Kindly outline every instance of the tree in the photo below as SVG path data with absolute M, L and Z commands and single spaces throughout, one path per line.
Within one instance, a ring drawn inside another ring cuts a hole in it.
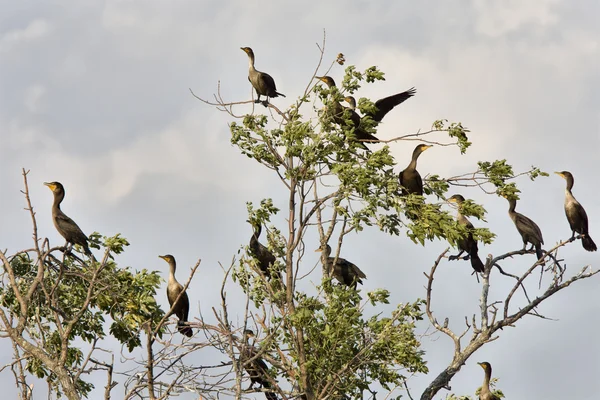
M 360 318 L 370 313 L 360 302 L 360 293 L 333 284 L 327 279 L 317 289 L 322 297 L 295 292 L 297 277 L 305 273 L 300 264 L 305 252 L 305 239 L 312 228 L 317 230 L 320 244 L 337 243 L 335 257 L 339 257 L 345 235 L 372 226 L 394 235 L 405 232 L 412 241 L 423 244 L 426 240 L 443 239 L 453 244 L 471 232 L 477 240 L 489 243 L 495 236 L 486 229 L 478 228 L 469 232 L 437 203 L 430 203 L 416 194 L 400 199 L 397 175 L 392 171 L 396 163 L 386 146 L 377 151 L 364 152 L 354 138 L 353 121 L 348 111 L 344 112 L 345 123 L 339 123 L 331 112 L 343 98 L 342 92 L 352 95 L 364 84 L 383 79 L 383 74 L 374 66 L 361 73 L 351 66 L 346 68 L 341 87 L 325 88 L 309 84 L 297 103 L 284 112 L 269 103 L 270 116 L 252 114 L 239 118 L 232 112 L 233 106 L 250 102 L 229 103 L 216 94 L 217 103 L 199 99 L 243 121 L 231 123 L 232 143 L 240 148 L 241 152 L 276 173 L 289 195 L 289 201 L 284 211 L 288 225 L 286 233 L 272 227 L 269 237 L 269 247 L 282 258 L 273 268 L 284 273 L 285 298 L 255 269 L 251 278 L 243 261 L 236 272 L 256 306 L 270 304 L 271 324 L 264 322 L 269 313 L 264 313 L 258 318 L 267 334 L 264 353 L 278 355 L 273 361 L 278 375 L 290 381 L 291 386 L 309 399 L 342 396 L 359 397 L 375 382 L 386 388 L 405 384 L 406 377 L 401 371 L 416 373 L 428 372 L 417 344 L 408 358 L 375 351 L 379 340 L 397 345 L 415 342 L 414 323 L 422 317 L 420 306 L 425 304 L 425 314 L 434 328 L 450 337 L 455 345 L 455 353 L 449 366 L 434 378 L 420 399 L 431 399 L 441 388 L 449 387 L 449 382 L 468 358 L 485 344 L 496 339 L 500 329 L 513 325 L 527 314 L 542 317 L 535 309 L 541 302 L 578 280 L 590 277 L 598 273 L 586 267 L 568 276 L 558 257 L 558 250 L 572 241 L 560 242 L 546 253 L 548 263 L 536 262 L 520 276 L 507 273 L 501 265 L 511 258 L 531 254 L 533 250 L 518 250 L 487 258 L 482 276 L 481 315 L 467 320 L 464 331 L 455 334 L 448 326 L 450 322 L 439 323 L 432 312 L 434 275 L 441 259 L 447 256 L 447 250 L 438 256 L 427 276 L 426 301 L 398 306 L 412 319 L 404 319 L 397 329 L 412 331 L 412 339 L 400 336 L 386 336 L 388 327 L 376 332 Z M 506 160 L 480 161 L 474 171 L 452 177 L 428 176 L 424 193 L 444 200 L 450 187 L 478 187 L 490 195 L 518 197 L 517 178 L 527 175 L 531 180 L 548 175 L 535 167 L 516 174 Z M 429 143 L 457 146 L 462 154 L 471 146 L 463 124 L 434 121 L 432 130 L 393 138 L 385 143 L 416 139 Z M 488 295 L 492 271 L 515 280 L 514 287 L 502 301 L 491 301 Z M 249 207 L 250 217 L 264 223 L 279 210 L 266 198 L 259 208 Z M 545 275 L 534 298 L 526 284 L 536 270 Z M 462 213 L 482 219 L 486 209 L 468 200 Z M 386 301 L 389 292 L 382 290 L 366 294 L 373 306 Z M 363 115 L 373 113 L 374 103 L 364 98 L 359 100 L 359 108 Z M 334 362 L 323 345 L 344 343 Z M 376 123 L 363 118 L 360 128 L 375 134 Z M 376 325 L 396 321 L 397 314 L 368 321 Z M 308 118 L 300 112 L 311 103 L 318 118 Z M 451 141 L 443 143 L 431 136 L 446 132 Z M 376 367 L 393 362 L 397 369 L 390 368 L 381 374 Z M 519 291 L 525 296 L 525 303 L 515 304 L 514 295 Z M 336 314 L 346 316 L 343 326 L 334 324 Z M 357 304 L 360 311 L 355 320 L 344 312 L 354 313 Z M 472 336 L 465 348 L 462 342 L 470 331 Z M 409 215 L 416 205 L 418 209 L 417 219 Z M 316 332 L 327 332 L 327 340 L 322 340 Z M 314 106 L 314 97 L 319 98 L 324 106 Z M 336 61 L 342 65 L 345 59 L 341 54 Z M 282 348 L 294 349 L 283 355 Z M 499 314 L 498 306 L 502 302 L 503 308 Z M 292 364 L 296 369 L 285 368 Z
M 343 271 L 344 240 L 348 234 L 374 228 L 398 237 L 404 234 L 417 245 L 433 240 L 444 240 L 453 245 L 468 235 L 489 244 L 495 235 L 485 228 L 468 229 L 443 207 L 450 188 L 478 187 L 490 195 L 518 196 L 517 180 L 521 177 L 537 178 L 546 174 L 535 167 L 517 174 L 505 160 L 480 161 L 474 171 L 451 177 L 425 176 L 425 195 L 402 195 L 391 145 L 408 140 L 455 147 L 461 154 L 469 149 L 468 130 L 460 123 L 437 120 L 429 131 L 402 135 L 366 151 L 356 136 L 356 128 L 376 135 L 376 121 L 364 117 L 357 128 L 349 110 L 339 108 L 345 94 L 353 94 L 362 86 L 385 78 L 375 66 L 362 71 L 349 66 L 339 87 L 314 86 L 312 78 L 295 104 L 283 112 L 273 104 L 242 116 L 235 115 L 234 108 L 254 101 L 227 102 L 217 93 L 215 103 L 200 99 L 231 115 L 231 142 L 244 155 L 271 171 L 278 179 L 283 196 L 267 196 L 257 204 L 248 201 L 248 221 L 273 257 L 267 257 L 266 269 L 255 249 L 245 248 L 243 254 L 224 267 L 220 304 L 211 304 L 213 316 L 204 315 L 189 325 L 198 333 L 190 340 L 163 339 L 167 319 L 154 300 L 159 281 L 157 273 L 119 268 L 113 259 L 128 243 L 118 235 L 109 239 L 92 234 L 92 247 L 104 249 L 104 257 L 97 263 L 67 252 L 55 257 L 66 248 L 50 248 L 46 240 L 40 247 L 24 170 L 26 201 L 33 220 L 34 247 L 11 255 L 0 253 L 5 272 L 1 290 L 3 331 L 11 339 L 15 353 L 15 377 L 23 398 L 32 398 L 27 374 L 46 378 L 50 391 L 73 399 L 88 395 L 94 389 L 82 377 L 101 369 L 109 372 L 104 398 L 112 396 L 114 368 L 127 377 L 124 398 L 166 398 L 178 392 L 190 391 L 207 398 L 229 395 L 240 398 L 259 390 L 269 399 L 280 398 L 324 399 L 374 397 L 377 392 L 409 391 L 409 376 L 429 373 L 416 326 L 425 318 L 437 330 L 450 337 L 456 347 L 450 365 L 434 377 L 420 399 L 431 399 L 443 388 L 478 349 L 497 338 L 500 330 L 528 315 L 540 316 L 535 307 L 576 281 L 598 273 L 586 268 L 569 274 L 557 252 L 572 241 L 561 242 L 546 252 L 545 265 L 539 260 L 520 276 L 508 273 L 503 266 L 511 257 L 531 255 L 532 250 L 520 250 L 487 257 L 481 279 L 480 315 L 465 320 L 465 327 L 459 334 L 450 329 L 450 320 L 439 323 L 432 309 L 437 301 L 433 287 L 435 273 L 448 250 L 437 256 L 426 276 L 424 298 L 397 305 L 391 313 L 381 312 L 381 305 L 389 303 L 390 291 L 383 289 L 366 292 L 333 279 L 336 264 Z M 112 353 L 96 359 L 108 325 L 110 334 L 131 351 L 142 348 L 127 365 L 115 365 Z M 489 298 L 490 279 L 515 279 L 514 287 L 500 302 Z M 321 249 L 322 278 L 308 264 L 306 251 Z M 482 219 L 486 209 L 468 200 L 461 205 L 461 213 Z M 245 294 L 246 304 L 240 309 L 228 302 L 230 292 L 238 288 Z M 185 361 L 199 351 L 218 362 L 193 365 Z M 374 111 L 375 104 L 362 97 L 357 104 L 362 115 Z M 529 282 L 540 271 L 539 289 Z M 199 263 L 192 270 L 184 288 L 189 285 Z M 74 344 L 86 343 L 86 354 Z M 320 69 L 323 53 L 313 76 Z M 336 63 L 345 64 L 341 54 Z M 261 238 L 257 228 L 267 232 Z M 472 336 L 464 347 L 468 332 Z
M 0 290 L 2 333 L 12 341 L 14 356 L 12 369 L 22 399 L 33 399 L 33 385 L 28 384 L 27 376 L 32 375 L 46 380 L 50 392 L 63 393 L 68 399 L 76 399 L 89 394 L 94 387 L 83 378 L 96 370 L 107 370 L 109 392 L 113 384 L 113 356 L 105 358 L 99 345 L 106 336 L 106 316 L 112 321 L 108 326 L 111 335 L 130 350 L 141 345 L 139 329 L 146 321 L 159 319 L 162 314 L 155 301 L 154 296 L 160 279 L 157 273 L 144 270 L 135 273 L 129 268 L 119 268 L 114 261 L 114 256 L 120 254 L 129 243 L 118 234 L 113 237 L 101 237 L 97 232 L 90 236 L 90 247 L 102 249 L 104 254 L 100 262 L 89 260 L 85 261 L 77 254 L 66 252 L 67 247 L 50 247 L 48 240 L 38 238 L 35 214 L 29 195 L 27 171 L 23 170 L 24 194 L 33 225 L 33 247 L 8 255 L 0 251 L 0 258 L 3 264 L 2 284 Z

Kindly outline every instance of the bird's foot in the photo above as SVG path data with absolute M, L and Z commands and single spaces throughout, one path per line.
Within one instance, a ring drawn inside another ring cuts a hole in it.
M 453 261 L 459 259 L 460 257 L 455 255 L 451 255 L 448 257 L 449 261 Z
M 268 107 L 268 103 L 269 105 L 268 101 L 264 100 L 266 101 L 262 101 L 262 103 L 264 107 Z
M 262 102 L 262 101 L 258 99 L 253 102 L 257 104 L 263 103 Z
M 574 242 L 572 241 L 576 240 L 575 234 L 573 231 L 573 235 L 571 237 L 568 241 L 569 242 Z

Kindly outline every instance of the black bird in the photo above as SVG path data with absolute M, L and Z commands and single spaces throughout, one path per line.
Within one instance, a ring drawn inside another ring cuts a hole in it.
M 589 235 L 588 226 L 588 218 L 585 210 L 579 202 L 575 198 L 572 193 L 572 189 L 574 184 L 574 177 L 569 171 L 554 172 L 566 180 L 565 202 L 564 206 L 567 219 L 570 225 L 572 232 L 571 240 L 573 239 L 576 233 L 582 234 L 582 245 L 585 250 L 590 251 L 597 251 L 597 246 Z
M 365 131 L 360 126 L 361 117 L 351 108 L 345 107 L 335 100 L 330 111 L 333 117 L 334 122 L 340 126 L 349 129 L 354 128 L 354 135 L 359 142 L 363 140 L 378 141 L 378 139 L 373 135 Z M 327 76 L 318 77 L 315 77 L 325 83 L 329 88 L 336 87 L 335 81 L 331 77 Z M 347 120 L 343 118 L 345 111 L 349 113 L 351 124 L 349 124 Z M 362 148 L 366 149 L 365 143 L 360 143 Z
M 467 236 L 457 241 L 457 245 L 460 251 L 456 256 L 450 256 L 449 259 L 454 260 L 459 259 L 463 252 L 467 252 L 469 256 L 464 259 L 470 258 L 472 267 L 477 272 L 484 272 L 484 265 L 478 255 L 478 247 L 477 242 L 474 238 L 472 232 L 474 228 L 472 224 L 461 212 L 461 205 L 465 200 L 463 196 L 459 194 L 455 194 L 447 200 L 450 202 L 457 203 L 458 207 L 457 218 L 458 222 L 466 227 L 468 231 Z
M 54 198 L 52 209 L 52 216 L 55 227 L 60 234 L 64 237 L 67 242 L 73 245 L 76 244 L 82 246 L 86 255 L 93 257 L 93 256 L 88 246 L 88 238 L 74 221 L 70 218 L 61 210 L 60 205 L 65 196 L 65 190 L 61 182 L 56 182 L 43 183 L 53 192 Z
M 273 78 L 267 73 L 256 70 L 254 66 L 255 58 L 253 51 L 250 47 L 240 47 L 249 57 L 249 72 L 248 79 L 254 88 L 258 97 L 255 103 L 261 103 L 260 98 L 261 96 L 266 96 L 268 100 L 261 102 L 266 107 L 270 98 L 274 98 L 280 96 L 284 97 L 286 96 L 278 92 Z
M 535 247 L 537 259 L 542 259 L 544 254 L 541 245 L 544 243 L 541 231 L 537 224 L 529 218 L 515 211 L 517 200 L 513 198 L 508 199 L 509 205 L 508 214 L 513 221 L 518 231 L 522 238 L 524 251 L 526 249 L 527 243 L 531 243 L 532 249 Z
M 187 326 L 189 311 L 189 299 L 187 293 L 183 292 L 177 304 L 173 310 L 173 314 L 175 314 L 179 320 L 177 326 L 179 333 L 191 338 L 193 334 L 191 327 Z M 169 275 L 167 287 L 167 297 L 171 308 L 173 305 L 183 290 L 183 286 L 175 279 L 176 261 L 172 255 L 158 256 L 169 264 Z
M 490 363 L 486 362 L 477 363 L 484 369 L 485 373 L 484 379 L 479 396 L 479 400 L 500 400 L 500 397 L 493 394 L 490 388 L 490 384 L 492 369 Z
M 366 279 L 366 275 L 361 271 L 359 267 L 344 258 L 338 257 L 334 266 L 335 257 L 331 257 L 331 247 L 327 244 L 323 250 L 322 246 L 318 249 L 314 251 L 319 252 L 324 252 L 323 256 L 327 263 L 326 268 L 330 275 L 337 279 L 341 283 L 352 288 L 356 289 L 358 283 L 362 284 L 362 279 Z
M 240 355 L 240 361 L 243 367 L 250 376 L 251 383 L 248 390 L 252 389 L 252 388 L 255 383 L 259 384 L 263 388 L 268 390 L 265 392 L 265 397 L 269 400 L 278 400 L 276 394 L 271 391 L 269 391 L 272 387 L 268 377 L 268 367 L 264 360 L 258 356 L 254 346 L 249 343 L 249 339 L 255 337 L 253 330 L 246 329 L 244 332 L 244 342 L 245 344 Z
M 258 262 L 258 266 L 267 279 L 271 279 L 271 272 L 270 268 L 275 264 L 276 258 L 269 250 L 269 249 L 258 241 L 260 235 L 262 230 L 262 227 L 260 223 L 252 223 L 253 229 L 253 233 L 250 239 L 249 245 L 249 249 L 251 254 Z
M 372 120 L 378 123 L 382 120 L 387 113 L 397 106 L 416 94 L 416 90 L 414 87 L 410 89 L 400 93 L 377 100 L 374 104 L 377 109 L 377 112 L 367 113 L 364 117 L 369 116 Z M 352 110 L 356 110 L 356 99 L 352 96 L 347 96 L 343 99 L 349 103 Z
M 422 179 L 419 173 L 416 169 L 417 165 L 417 160 L 420 155 L 433 145 L 420 144 L 415 147 L 413 152 L 411 161 L 405 169 L 399 173 L 399 181 L 402 188 L 401 194 L 404 195 L 410 194 L 423 195 L 423 186 Z

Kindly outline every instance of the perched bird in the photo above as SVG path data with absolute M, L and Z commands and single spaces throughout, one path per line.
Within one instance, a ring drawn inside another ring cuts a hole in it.
M 597 251 L 597 246 L 589 235 L 588 226 L 588 218 L 585 210 L 579 202 L 575 198 L 572 193 L 572 189 L 574 184 L 574 177 L 569 171 L 554 172 L 566 180 L 565 203 L 564 207 L 567 219 L 570 225 L 572 232 L 571 240 L 573 239 L 576 233 L 582 234 L 582 245 L 585 250 L 590 251 Z
M 259 242 L 258 239 L 262 231 L 262 227 L 260 223 L 256 224 L 252 222 L 253 229 L 253 233 L 250 239 L 249 245 L 249 249 L 251 254 L 258 262 L 258 266 L 267 279 L 271 279 L 271 272 L 270 267 L 272 267 L 276 260 L 276 257 L 270 252 L 268 248 Z
M 255 103 L 261 103 L 260 99 L 261 96 L 266 96 L 268 100 L 261 102 L 266 107 L 268 104 L 269 98 L 274 98 L 279 96 L 286 97 L 277 91 L 275 83 L 273 79 L 269 74 L 256 70 L 254 66 L 255 58 L 253 51 L 250 47 L 240 47 L 249 57 L 249 72 L 248 79 L 256 91 L 258 97 Z
M 467 252 L 469 255 L 463 259 L 470 258 L 472 267 L 477 272 L 484 272 L 484 265 L 480 258 L 479 259 L 477 241 L 475 240 L 471 231 L 475 228 L 470 221 L 461 213 L 461 205 L 465 200 L 463 196 L 459 194 L 455 194 L 447 200 L 450 202 L 457 203 L 458 207 L 457 218 L 458 222 L 466 227 L 468 231 L 467 236 L 457 241 L 457 245 L 460 251 L 456 256 L 450 256 L 449 259 L 454 260 L 459 259 L 463 252 Z
M 542 259 L 544 254 L 541 245 L 544 243 L 541 231 L 537 224 L 529 218 L 515 211 L 517 200 L 513 198 L 507 198 L 509 205 L 508 214 L 513 221 L 518 231 L 522 238 L 524 251 L 526 249 L 527 243 L 531 243 L 532 249 L 535 247 L 537 259 Z
M 268 368 L 263 359 L 258 356 L 254 346 L 249 343 L 249 339 L 255 337 L 253 330 L 246 329 L 244 332 L 244 347 L 240 354 L 240 361 L 243 367 L 250 376 L 251 383 L 248 390 L 252 389 L 253 385 L 256 383 L 265 389 L 271 389 L 272 387 L 268 377 Z M 276 394 L 269 390 L 265 391 L 266 400 L 277 400 Z
M 411 161 L 405 169 L 399 173 L 399 181 L 402 188 L 401 194 L 404 195 L 410 194 L 423 195 L 423 186 L 422 179 L 419 173 L 416 169 L 417 165 L 417 160 L 420 155 L 429 148 L 433 147 L 432 145 L 420 144 L 415 147 L 413 152 Z
M 353 263 L 343 258 L 338 257 L 336 262 L 334 265 L 335 257 L 330 257 L 331 251 L 331 247 L 327 244 L 323 249 L 323 245 L 314 252 L 324 252 L 323 256 L 327 263 L 326 268 L 330 275 L 337 279 L 341 283 L 352 288 L 356 289 L 358 283 L 362 284 L 362 279 L 366 279 L 366 275 Z
M 86 255 L 93 257 L 93 256 L 88 246 L 88 238 L 74 221 L 70 218 L 61 210 L 60 205 L 65 196 L 65 190 L 61 182 L 49 182 L 44 183 L 44 185 L 50 188 L 54 196 L 54 200 L 52 208 L 52 216 L 55 227 L 60 234 L 64 237 L 66 241 L 72 245 L 76 244 L 82 246 Z
M 366 140 L 375 141 L 379 140 L 373 135 L 365 131 L 360 126 L 361 118 L 353 109 L 345 107 L 335 100 L 331 106 L 330 111 L 336 124 L 347 129 L 350 129 L 354 128 L 354 135 L 358 141 Z M 335 81 L 329 76 L 320 76 L 315 77 L 325 83 L 329 88 L 336 87 Z M 349 117 L 351 124 L 343 117 L 345 112 L 349 112 Z M 366 147 L 363 142 L 360 146 L 366 149 Z
M 486 362 L 477 363 L 484 369 L 485 373 L 484 379 L 479 396 L 479 400 L 500 400 L 500 397 L 493 394 L 490 388 L 490 384 L 492 369 L 490 363 Z
M 176 261 L 172 255 L 158 256 L 167 262 L 170 268 L 167 289 L 167 296 L 171 309 L 178 297 L 180 298 L 172 312 L 175 314 L 179 320 L 177 326 L 179 333 L 191 338 L 193 334 L 191 327 L 187 326 L 189 311 L 189 299 L 187 293 L 185 292 L 179 296 L 183 290 L 183 286 L 175 279 Z
M 385 115 L 394 108 L 416 94 L 416 90 L 414 87 L 410 89 L 400 93 L 377 100 L 374 104 L 377 110 L 376 112 L 367 113 L 363 118 L 368 116 L 374 121 L 378 123 L 382 120 Z M 356 110 L 356 101 L 354 97 L 350 96 L 346 96 L 344 100 L 349 103 L 352 110 Z

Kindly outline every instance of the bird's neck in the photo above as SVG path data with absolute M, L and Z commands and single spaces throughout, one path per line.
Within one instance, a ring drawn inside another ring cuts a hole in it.
M 574 180 L 572 176 L 568 176 L 566 179 L 567 183 L 566 187 L 566 191 L 570 194 L 574 185 Z
M 470 222 L 467 217 L 462 214 L 460 207 L 459 205 L 459 208 L 457 212 L 457 220 L 461 223 L 468 226 L 470 223 Z
M 64 198 L 64 192 L 62 193 L 55 194 L 54 198 L 53 207 L 56 209 L 60 210 L 60 205 Z
M 574 197 L 572 193 L 572 188 L 573 184 L 571 183 L 570 187 L 568 184 L 565 190 L 565 194 L 567 198 L 574 198 Z
M 262 228 L 262 227 L 263 226 L 259 225 L 255 227 L 254 230 L 252 238 L 253 239 L 257 241 L 258 241 L 259 238 L 261 234 Z
M 420 151 L 416 150 L 413 153 L 411 161 L 408 167 L 408 168 L 415 169 L 416 169 L 417 165 L 417 161 L 421 153 Z
M 249 69 L 255 71 L 255 67 L 254 66 L 255 60 L 253 55 L 248 55 L 249 61 Z
M 169 283 L 176 282 L 177 282 L 175 276 L 176 267 L 176 263 L 174 262 L 169 262 Z
M 515 213 L 516 205 L 516 201 L 514 200 L 510 200 L 509 203 L 509 208 L 508 212 L 511 213 Z
M 407 168 L 410 169 L 416 169 L 417 165 L 417 162 L 418 154 L 415 158 L 413 155 L 413 157 Z
M 485 370 L 485 374 L 484 378 L 483 387 L 487 389 L 489 392 L 489 387 L 491 376 L 491 368 L 489 368 Z

